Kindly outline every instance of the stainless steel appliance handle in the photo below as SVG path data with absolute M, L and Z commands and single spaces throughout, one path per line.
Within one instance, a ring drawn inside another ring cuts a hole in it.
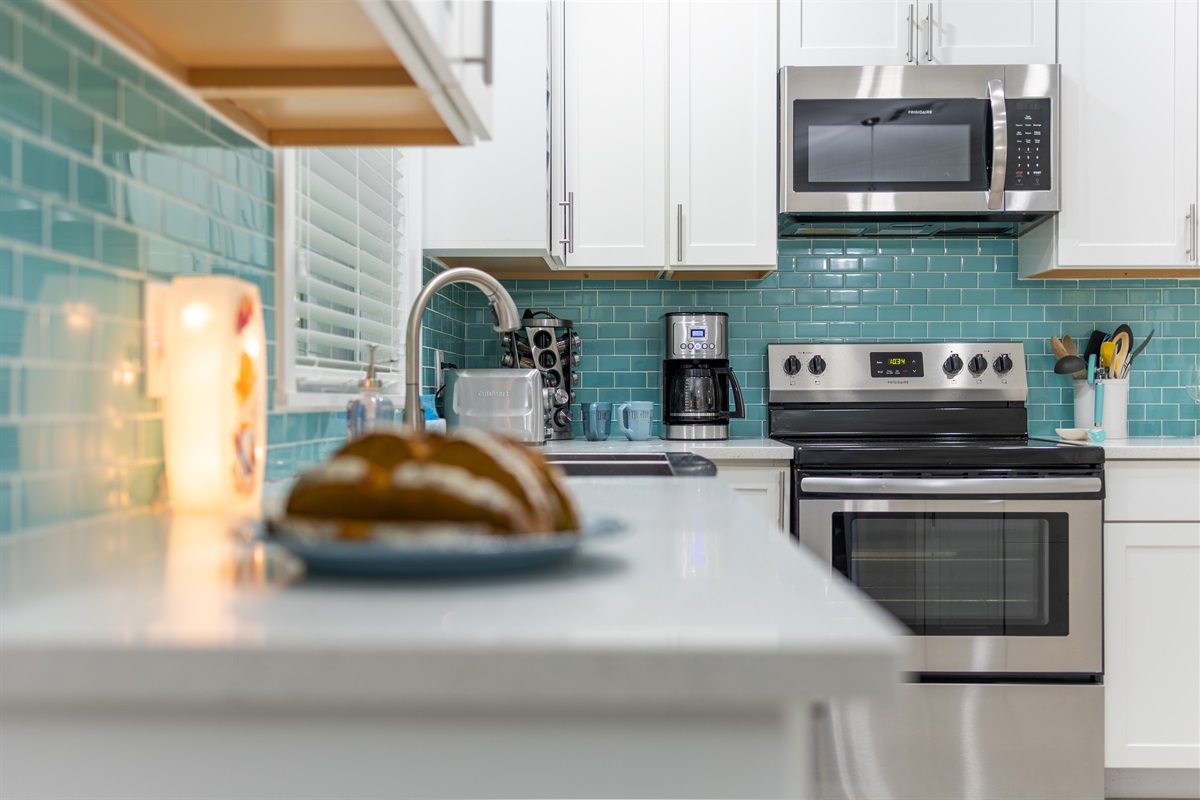
M 867 478 L 806 476 L 799 481 L 801 490 L 807 492 L 866 495 L 891 494 L 924 495 L 1009 495 L 1094 493 L 1100 491 L 1103 482 L 1097 477 L 986 478 L 941 479 L 937 478 Z
M 1197 262 L 1197 205 L 1194 203 L 1189 205 L 1189 212 L 1186 218 L 1188 222 L 1188 226 L 1189 247 L 1186 253 L 1189 261 Z
M 932 21 L 933 3 L 929 2 L 927 10 L 926 27 L 926 44 L 925 57 L 927 62 L 932 62 L 932 32 L 933 34 Z
M 678 203 L 677 208 L 677 261 L 683 262 L 683 205 Z
M 992 210 L 1003 209 L 1005 184 L 1007 168 L 1007 122 L 1004 84 L 1002 80 L 994 79 L 988 82 L 988 95 L 991 105 L 993 132 L 992 178 L 987 200 L 987 209 Z
M 914 59 L 913 52 L 914 48 L 913 43 L 914 17 L 914 4 L 908 4 L 908 14 L 907 18 L 908 30 L 907 42 L 908 48 L 906 56 L 908 63 L 913 63 Z

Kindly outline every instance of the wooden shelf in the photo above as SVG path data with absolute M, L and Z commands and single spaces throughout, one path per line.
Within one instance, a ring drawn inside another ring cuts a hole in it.
M 51 0 L 52 7 L 171 83 L 244 134 L 266 146 L 435 145 L 472 143 L 474 135 L 425 64 L 414 64 L 421 54 L 397 17 L 386 13 L 387 5 L 371 0 L 379 7 L 370 15 L 357 0 Z

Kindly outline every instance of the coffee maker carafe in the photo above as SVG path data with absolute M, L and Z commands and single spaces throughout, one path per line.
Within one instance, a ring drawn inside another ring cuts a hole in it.
M 719 312 L 676 312 L 663 315 L 665 354 L 663 365 L 663 438 L 670 440 L 723 440 L 728 438 L 728 420 L 745 417 L 745 409 L 740 387 L 728 361 L 728 335 L 727 314 Z M 735 411 L 729 411 L 729 401 L 731 392 L 735 403 Z

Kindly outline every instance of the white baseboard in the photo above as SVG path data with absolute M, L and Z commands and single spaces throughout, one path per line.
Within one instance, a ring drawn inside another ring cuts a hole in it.
M 1105 797 L 1110 800 L 1132 798 L 1139 800 L 1200 800 L 1200 769 L 1105 769 Z

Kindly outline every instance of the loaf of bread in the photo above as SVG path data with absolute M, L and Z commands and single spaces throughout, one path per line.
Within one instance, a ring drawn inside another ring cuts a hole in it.
M 344 539 L 369 536 L 373 523 L 403 523 L 416 531 L 439 525 L 470 525 L 496 535 L 571 531 L 579 528 L 579 520 L 558 473 L 539 454 L 518 442 L 481 432 L 465 430 L 450 436 L 426 433 L 375 433 L 358 439 L 341 448 L 330 461 L 299 477 L 287 502 L 287 517 L 340 521 L 339 532 Z

